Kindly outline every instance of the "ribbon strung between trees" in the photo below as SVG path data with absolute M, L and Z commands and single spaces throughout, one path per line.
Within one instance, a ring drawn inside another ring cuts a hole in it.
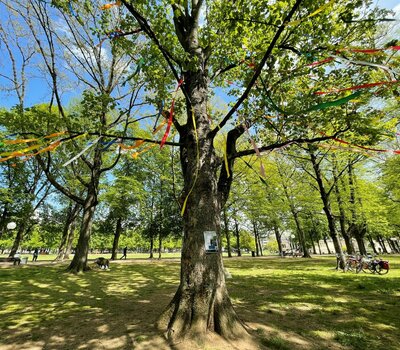
M 96 144 L 98 143 L 101 138 L 102 137 L 98 137 L 95 141 L 91 143 L 75 156 L 71 159 L 63 164 L 62 166 L 64 167 L 68 165 L 77 159 L 82 155 L 88 150 Z
M 358 91 L 354 93 L 345 97 L 335 100 L 322 103 L 316 105 L 304 110 L 300 111 L 287 111 L 283 110 L 275 104 L 267 92 L 267 99 L 271 107 L 273 107 L 276 111 L 285 115 L 297 115 L 307 113 L 313 111 L 322 110 L 328 108 L 342 105 L 358 97 L 362 94 L 362 92 Z
M 329 7 L 334 4 L 336 0 L 332 0 L 327 3 L 323 5 L 313 12 L 304 18 L 286 23 L 287 26 L 293 26 L 299 24 L 305 20 L 314 16 L 325 10 Z
M 176 95 L 180 87 L 183 83 L 183 79 L 184 78 L 180 79 L 176 88 L 172 101 L 169 113 L 169 116 L 166 130 L 164 135 L 161 141 L 160 147 L 161 149 L 164 145 L 168 137 L 173 119 L 174 106 L 176 97 Z
M 380 153 L 391 152 L 395 154 L 400 154 L 400 150 L 390 150 L 373 148 L 359 145 L 353 144 L 349 142 L 342 139 L 337 138 L 333 138 L 331 139 L 339 143 L 349 145 L 347 146 L 359 148 L 367 151 L 380 152 Z M 325 136 L 329 136 L 324 132 L 320 132 L 320 134 L 324 135 Z
M 121 6 L 121 1 L 117 1 L 114 3 L 109 3 L 104 5 L 99 8 L 102 10 L 106 10 L 110 9 L 115 6 Z
M 386 85 L 395 84 L 400 82 L 399 80 L 394 80 L 392 81 L 388 81 L 371 83 L 363 84 L 341 89 L 336 89 L 328 91 L 320 91 L 314 92 L 314 94 L 319 95 L 329 94 L 334 93 L 345 91 L 354 90 L 364 89 L 382 85 Z

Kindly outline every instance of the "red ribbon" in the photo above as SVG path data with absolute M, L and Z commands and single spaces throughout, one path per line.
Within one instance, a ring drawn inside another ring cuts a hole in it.
M 320 65 L 331 61 L 335 59 L 332 57 L 328 57 L 328 58 L 321 61 L 314 62 L 306 65 L 307 66 L 312 67 Z
M 174 106 L 175 102 L 175 96 L 174 97 L 171 104 L 169 115 L 168 124 L 167 122 L 167 127 L 160 144 L 160 148 L 162 148 L 164 145 L 166 141 L 170 131 L 173 119 Z M 180 79 L 178 83 L 177 87 L 175 91 L 175 95 L 179 89 L 179 88 L 183 83 L 183 79 Z
M 319 95 L 322 95 L 327 94 L 334 93 L 351 90 L 355 90 L 373 87 L 381 85 L 392 84 L 400 82 L 397 80 L 393 80 L 395 81 L 386 82 L 382 82 L 370 83 L 354 86 L 346 88 L 333 90 L 327 91 L 318 91 L 313 94 Z

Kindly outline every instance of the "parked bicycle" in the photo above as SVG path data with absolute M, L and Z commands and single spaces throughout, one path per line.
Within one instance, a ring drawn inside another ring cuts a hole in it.
M 351 255 L 346 257 L 345 266 L 344 272 L 345 271 L 359 272 L 358 271 L 362 262 L 362 256 L 358 255 L 355 256 Z
M 361 271 L 365 273 L 377 273 L 381 275 L 387 274 L 389 272 L 390 266 L 389 261 L 383 260 L 384 259 L 369 256 L 366 258 L 362 258 L 359 265 L 357 269 L 357 273 L 361 272 Z

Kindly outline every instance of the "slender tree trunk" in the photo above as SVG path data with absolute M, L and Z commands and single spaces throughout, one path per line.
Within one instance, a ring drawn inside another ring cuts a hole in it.
M 151 232 L 150 241 L 150 252 L 149 259 L 153 259 L 154 257 L 154 237 L 152 233 Z
M 229 225 L 228 219 L 226 211 L 226 210 L 225 206 L 223 210 L 224 227 L 224 231 L 227 243 L 227 249 L 228 257 L 230 258 L 232 257 L 231 246 L 230 238 Z
M 254 220 L 253 223 L 253 230 L 254 236 L 255 252 L 257 257 L 259 257 L 260 256 L 259 245 L 258 235 L 257 224 Z
M 313 166 L 314 171 L 320 192 L 320 196 L 324 206 L 323 209 L 326 215 L 328 222 L 329 233 L 334 245 L 335 251 L 338 258 L 340 262 L 340 266 L 343 270 L 345 267 L 345 259 L 340 243 L 339 239 L 336 233 L 335 225 L 334 220 L 332 213 L 330 204 L 329 195 L 325 188 L 322 178 L 320 169 L 319 164 L 316 157 L 314 152 L 315 146 L 309 144 L 308 146 L 310 157 L 311 162 Z
M 334 184 L 334 188 L 335 192 L 340 215 L 339 217 L 340 231 L 343 238 L 345 242 L 346 248 L 348 254 L 353 255 L 355 252 L 351 239 L 351 238 L 346 229 L 346 215 L 344 207 L 343 201 L 339 187 L 339 178 L 337 169 L 338 165 L 337 164 L 336 158 L 333 154 L 332 158 L 333 160 L 332 168 L 333 170 Z
M 328 242 L 327 241 L 327 237 L 325 236 L 324 235 L 323 239 L 327 249 L 329 255 L 330 253 L 331 255 L 331 253 Z
M 376 248 L 375 244 L 370 234 L 368 234 L 367 237 L 371 246 L 373 250 L 374 254 L 378 254 L 378 252 Z
M 382 252 L 386 254 L 388 254 L 388 251 L 385 245 L 385 243 L 382 236 L 381 235 L 377 235 L 377 238 L 380 245 L 382 249 Z
M 71 224 L 69 234 L 64 256 L 64 260 L 68 260 L 71 253 L 73 240 L 74 239 L 77 222 L 77 219 L 75 219 Z
M 239 225 L 237 220 L 235 217 L 235 228 L 236 240 L 237 254 L 240 258 L 241 254 L 240 237 Z
M 275 236 L 278 246 L 279 255 L 282 256 L 283 256 L 282 241 L 278 226 L 275 223 L 273 227 L 274 230 Z
M 161 230 L 158 237 L 159 237 L 158 244 L 159 242 L 158 249 L 159 252 L 158 259 L 160 259 L 162 258 L 162 237 Z
M 309 236 L 311 241 L 313 252 L 313 254 L 317 255 L 315 254 L 317 254 L 315 244 L 313 238 L 312 232 L 310 229 L 309 234 Z
M 317 240 L 318 249 L 319 251 L 319 255 L 322 255 L 321 246 L 320 247 L 320 242 L 321 241 Z
M 258 230 L 258 234 L 257 236 L 258 240 L 258 244 L 259 248 L 260 256 L 263 256 L 262 238 Z
M 116 224 L 116 226 L 114 236 L 112 249 L 111 256 L 111 260 L 116 260 L 117 258 L 117 254 L 119 243 L 120 236 L 122 231 L 122 219 L 120 218 L 118 218 Z
M 57 257 L 54 259 L 57 261 L 64 261 L 69 253 L 69 251 L 67 255 L 68 247 L 70 252 L 73 237 L 75 222 L 80 210 L 80 205 L 77 203 L 71 203 L 69 207 L 65 224 L 63 229 L 63 233 L 61 242 L 59 247 Z

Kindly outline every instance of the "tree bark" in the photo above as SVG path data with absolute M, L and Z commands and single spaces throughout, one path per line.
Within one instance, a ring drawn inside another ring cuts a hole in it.
M 118 218 L 116 224 L 116 225 L 113 242 L 111 257 L 110 259 L 112 260 L 116 260 L 117 258 L 117 254 L 119 243 L 120 236 L 122 231 L 122 219 L 120 218 Z
M 158 325 L 163 329 L 167 329 L 168 338 L 173 341 L 186 337 L 193 337 L 197 339 L 205 339 L 207 331 L 213 331 L 226 338 L 234 338 L 239 337 L 246 333 L 244 326 L 234 310 L 227 291 L 223 269 L 222 255 L 220 246 L 216 252 L 206 252 L 204 232 L 214 232 L 219 243 L 221 236 L 221 209 L 225 205 L 229 192 L 233 176 L 227 174 L 225 167 L 221 167 L 221 159 L 217 156 L 213 145 L 214 139 L 207 111 L 208 79 L 204 69 L 205 64 L 203 57 L 199 57 L 201 63 L 198 71 L 185 73 L 185 90 L 189 97 L 187 101 L 188 124 L 180 127 L 180 155 L 184 184 L 183 196 L 181 202 L 186 204 L 183 216 L 183 223 L 184 233 L 181 260 L 181 273 L 180 284 L 176 293 L 170 304 L 161 316 Z M 235 149 L 236 138 L 242 135 L 235 131 L 228 133 L 227 154 L 231 154 Z M 228 165 L 232 170 L 234 159 L 228 159 Z M 218 181 L 217 175 L 218 169 L 222 170 Z

